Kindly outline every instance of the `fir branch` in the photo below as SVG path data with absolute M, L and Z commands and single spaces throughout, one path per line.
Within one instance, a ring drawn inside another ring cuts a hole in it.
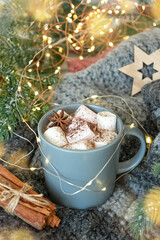
M 132 231 L 134 235 L 137 240 L 145 240 L 145 234 L 149 232 L 149 231 L 152 227 L 152 224 L 147 217 L 145 213 L 144 205 L 145 199 L 144 197 L 143 199 L 142 199 L 138 201 L 136 209 L 134 214 L 131 220 L 130 221 L 129 227 L 131 231 Z
M 151 171 L 153 175 L 159 178 L 160 178 L 160 162 L 156 163 L 152 166 L 152 171 Z

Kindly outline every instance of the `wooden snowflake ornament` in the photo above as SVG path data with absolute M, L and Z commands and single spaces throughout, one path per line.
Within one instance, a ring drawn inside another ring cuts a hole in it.
M 131 92 L 131 94 L 132 96 L 141 91 L 142 87 L 146 84 L 154 80 L 156 80 L 160 79 L 160 49 L 159 49 L 151 54 L 149 55 L 147 54 L 142 50 L 136 46 L 134 46 L 134 63 L 130 64 L 119 69 L 119 71 L 120 71 L 129 76 L 133 78 L 132 94 Z

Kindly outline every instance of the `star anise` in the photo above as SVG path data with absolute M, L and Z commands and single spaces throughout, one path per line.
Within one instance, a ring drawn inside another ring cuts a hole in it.
M 59 126 L 63 129 L 61 130 L 64 130 L 65 132 L 66 128 L 65 126 L 67 126 L 72 122 L 69 120 L 67 120 L 68 116 L 66 115 L 65 117 L 64 114 L 63 108 L 60 113 L 61 114 L 59 114 L 53 110 L 54 117 L 48 117 L 48 119 L 53 123 L 49 125 L 49 127 L 58 126 Z

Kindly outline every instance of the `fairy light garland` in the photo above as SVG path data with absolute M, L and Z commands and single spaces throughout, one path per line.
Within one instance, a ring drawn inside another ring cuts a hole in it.
M 40 144 L 40 139 L 37 135 L 35 131 L 30 127 L 21 114 L 20 110 L 18 108 L 17 103 L 16 101 L 16 106 L 19 113 L 22 119 L 30 130 L 34 133 L 39 148 L 45 159 L 45 163 L 50 165 L 55 173 L 55 174 L 47 169 L 47 168 L 42 167 L 38 168 L 31 166 L 33 167 L 28 168 L 24 168 L 12 163 L 8 163 L 8 162 L 1 158 L 0 159 L 2 161 L 9 165 L 25 170 L 33 171 L 38 170 L 43 170 L 50 174 L 51 175 L 57 177 L 59 180 L 61 191 L 66 195 L 75 195 L 83 191 L 101 192 L 102 190 L 102 192 L 106 191 L 108 186 L 102 187 L 102 189 L 95 191 L 97 190 L 90 190 L 88 187 L 92 185 L 92 184 L 97 178 L 109 163 L 114 155 L 118 149 L 126 134 L 124 134 L 116 149 L 112 154 L 108 161 L 106 163 L 94 177 L 87 182 L 84 186 L 80 186 L 76 185 L 69 181 L 68 181 L 61 177 L 59 173 L 51 162 L 46 156 L 41 148 Z M 113 95 L 104 95 L 100 96 L 96 95 L 92 95 L 92 96 L 81 100 L 82 103 L 86 101 L 87 100 L 100 98 L 109 97 L 121 99 L 126 105 L 129 109 L 130 112 L 128 112 L 124 109 L 120 108 L 121 109 L 127 114 L 129 115 L 139 124 L 146 134 L 146 141 L 149 146 L 152 142 L 151 138 L 148 134 L 147 132 L 140 123 L 135 117 L 132 110 L 126 100 L 119 96 Z M 68 193 L 64 191 L 62 184 L 64 182 L 70 185 L 78 188 L 79 190 L 76 191 L 72 193 Z M 12 131 L 10 126 L 8 126 L 9 131 L 10 131 L 20 137 L 29 142 L 32 146 L 33 148 L 33 144 L 27 139 L 17 134 Z M 127 174 L 129 172 L 133 170 L 133 169 L 127 172 L 127 173 L 123 174 L 114 181 L 116 181 L 121 177 Z M 133 122 L 131 125 L 130 123 L 130 128 L 134 128 L 134 123 Z M 16 97 L 17 95 L 18 90 L 17 88 Z M 26 155 L 28 156 L 31 152 Z M 19 159 L 16 161 L 19 162 Z M 25 154 L 23 158 L 26 156 Z M 33 150 L 34 149 L 30 150 L 33 151 Z M 118 107 L 120 106 L 115 106 Z
M 106 48 L 112 48 L 115 44 L 123 39 L 128 39 L 129 37 L 125 31 L 122 33 L 116 29 L 121 25 L 126 29 L 129 23 L 133 29 L 139 30 L 135 26 L 140 16 L 146 15 L 146 9 L 150 9 L 151 6 L 146 5 L 144 0 L 142 4 L 140 4 L 135 0 L 127 1 L 129 0 L 113 0 L 112 2 L 105 0 L 100 0 L 97 6 L 92 5 L 92 0 L 88 0 L 84 3 L 83 1 L 77 5 L 73 5 L 72 0 L 68 2 L 70 9 L 66 16 L 61 16 L 63 20 L 59 23 L 58 16 L 58 9 L 61 7 L 62 3 L 55 3 L 54 10 L 52 5 L 46 5 L 41 4 L 38 7 L 39 14 L 32 11 L 31 12 L 35 18 L 25 32 L 28 32 L 33 29 L 33 26 L 37 26 L 37 20 L 41 23 L 41 27 L 38 25 L 39 33 L 41 30 L 42 34 L 37 35 L 35 42 L 40 39 L 42 40 L 42 49 L 36 53 L 25 68 L 23 80 L 21 82 L 19 86 L 21 87 L 22 82 L 27 81 L 28 86 L 31 87 L 28 83 L 28 74 L 35 73 L 35 65 L 37 77 L 32 81 L 41 81 L 40 70 L 44 68 L 41 62 L 41 56 L 45 56 L 49 64 L 52 63 L 52 66 L 47 66 L 47 68 L 54 68 L 53 75 L 57 75 L 61 76 L 61 70 L 64 60 L 68 57 L 69 49 L 72 49 L 78 56 L 81 61 L 89 54 L 95 53 L 96 49 L 105 44 Z M 55 52 L 63 59 L 58 63 L 53 63 L 52 58 Z M 34 90 L 35 96 L 43 96 L 44 91 L 41 87 L 41 90 Z M 50 16 L 52 11 L 56 14 L 55 23 L 50 23 Z M 149 16 L 149 18 L 153 20 L 153 27 L 158 26 L 159 21 Z M 77 15 L 78 8 L 83 6 L 84 8 L 81 15 Z M 59 34 L 59 40 L 55 42 L 54 34 Z M 67 30 L 62 27 L 63 24 L 68 24 Z M 67 50 L 61 45 L 65 43 Z M 36 95 L 36 91 L 40 91 L 38 95 Z M 52 90 L 49 96 L 53 95 Z M 32 0 L 30 3 L 32 9 L 32 4 Z M 44 103 L 48 101 L 44 99 Z M 47 89 L 51 91 L 51 88 Z
M 66 20 L 69 25 L 69 32 L 64 31 L 59 22 L 54 24 L 48 23 L 43 24 L 42 29 L 43 34 L 36 39 L 42 38 L 43 46 L 33 57 L 26 66 L 23 73 L 17 89 L 15 97 L 16 107 L 19 113 L 22 120 L 27 126 L 34 134 L 36 138 L 37 143 L 40 148 L 40 139 L 37 135 L 35 131 L 31 128 L 22 116 L 18 108 L 17 103 L 17 96 L 19 91 L 20 93 L 22 89 L 21 85 L 23 81 L 27 81 L 28 86 L 32 89 L 32 83 L 28 79 L 27 72 L 30 73 L 34 71 L 34 65 L 37 69 L 37 75 L 39 75 L 39 70 L 41 66 L 41 59 L 38 55 L 43 53 L 47 58 L 52 58 L 52 50 L 58 47 L 58 51 L 55 51 L 62 57 L 68 58 L 68 51 L 64 52 L 62 45 L 65 41 L 68 49 L 72 46 L 72 48 L 75 52 L 79 54 L 79 59 L 82 60 L 84 59 L 83 53 L 89 52 L 87 53 L 95 52 L 96 48 L 99 46 L 96 40 L 101 39 L 100 43 L 102 46 L 105 41 L 107 47 L 113 47 L 115 42 L 117 42 L 121 39 L 128 39 L 129 37 L 125 33 L 117 35 L 114 38 L 114 31 L 120 23 L 127 27 L 127 12 L 130 12 L 130 17 L 129 21 L 133 28 L 135 28 L 135 20 L 133 16 L 135 14 L 138 16 L 145 15 L 145 11 L 147 6 L 144 4 L 139 4 L 134 0 L 132 0 L 130 5 L 126 5 L 128 1 L 121 1 L 123 0 L 116 1 L 112 0 L 112 5 L 109 1 L 103 0 L 99 2 L 98 6 L 91 6 L 91 0 L 87 0 L 85 5 L 91 8 L 90 12 L 86 15 L 85 10 L 81 16 L 77 16 L 76 12 L 78 8 L 81 4 L 74 6 L 71 1 L 69 2 L 71 9 L 64 21 Z M 80 192 L 88 189 L 87 187 L 91 185 L 105 167 L 105 166 L 98 172 L 96 176 L 92 179 L 84 186 L 77 186 L 61 178 L 59 174 L 49 160 L 45 157 L 46 164 L 50 164 L 55 172 L 60 182 L 61 190 L 66 194 L 63 190 L 62 183 L 64 181 L 71 185 L 75 186 L 80 189 L 74 193 L 69 194 L 74 195 Z M 146 142 L 149 149 L 152 142 L 152 139 L 143 127 L 134 116 L 132 109 L 127 105 L 129 107 L 130 113 L 125 110 L 121 108 L 121 110 L 131 116 L 133 120 L 135 120 L 144 131 L 146 135 Z M 91 27 L 88 27 L 89 23 L 96 20 L 96 22 L 100 23 L 101 31 L 98 31 L 98 34 L 94 35 L 94 32 L 91 32 Z M 34 167 L 28 168 L 24 168 L 17 165 L 6 162 L 4 159 L 0 159 L 7 164 L 13 165 L 18 168 L 25 170 L 33 171 L 42 169 L 48 172 L 48 170 L 42 167 L 38 168 Z M 61 66 L 57 65 L 54 65 L 55 70 L 52 74 L 61 74 Z M 53 41 L 51 35 L 58 32 L 60 40 L 56 42 Z M 43 91 L 39 93 L 39 90 L 33 90 L 36 97 L 43 96 Z M 41 106 L 33 105 L 32 110 L 35 111 L 41 111 Z M 102 96 L 92 95 L 90 98 L 92 99 L 101 98 L 106 96 Z M 153 19 L 153 28 L 159 24 L 159 21 Z M 36 17 L 27 30 L 29 31 L 33 26 L 36 22 Z M 8 130 L 15 134 L 17 134 L 12 131 L 10 126 L 8 126 Z M 134 123 L 130 123 L 130 128 L 134 128 Z M 100 191 L 106 191 L 107 187 L 103 187 Z M 52 90 L 52 86 L 48 86 L 48 91 Z M 20 137 L 32 144 L 29 140 L 19 136 Z M 114 15 L 115 21 L 110 20 Z M 36 80 L 42 81 L 37 76 Z M 53 173 L 49 172 L 50 174 L 54 175 Z M 123 99 L 125 103 L 127 102 Z M 41 150 L 43 155 L 42 148 Z M 36 62 L 34 61 L 36 58 Z

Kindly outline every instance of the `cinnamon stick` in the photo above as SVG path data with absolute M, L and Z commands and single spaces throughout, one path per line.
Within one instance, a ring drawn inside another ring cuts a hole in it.
M 22 188 L 24 184 L 24 183 L 9 171 L 4 167 L 0 164 L 0 175 L 4 177 L 4 178 L 9 180 L 11 182 L 18 186 L 20 188 Z M 48 200 L 48 202 L 50 205 L 50 209 L 55 210 L 56 208 L 55 204 L 54 204 Z M 30 194 L 38 194 L 33 190 L 32 189 L 27 192 Z M 45 200 L 45 199 L 43 196 L 42 198 Z M 43 205 L 42 206 L 43 208 Z
M 32 209 L 26 207 L 20 203 L 18 203 L 18 204 L 15 210 L 14 209 L 14 214 L 35 228 L 39 230 L 42 230 L 46 225 L 46 216 L 40 213 L 36 212 Z M 0 206 L 4 208 L 6 208 L 8 206 L 10 199 L 5 201 L 0 201 Z M 0 185 L 0 190 L 5 190 L 5 188 L 2 188 Z
M 52 213 L 50 213 L 50 208 L 46 206 L 42 205 L 42 207 L 38 205 L 41 205 L 38 203 L 33 203 L 35 202 L 31 203 L 33 202 L 28 203 L 23 200 L 23 199 L 22 197 L 19 201 L 20 204 L 21 202 L 21 205 L 25 206 L 37 212 L 39 212 L 47 216 L 48 216 Z M 7 180 L 3 177 L 0 174 L 0 183 L 2 183 L 12 187 L 13 189 L 20 190 L 20 188 L 16 185 L 13 183 Z M 1 185 L 0 188 L 0 193 L 3 190 L 5 190 Z
M 60 222 L 60 220 L 55 214 L 56 205 L 43 197 L 41 198 L 48 202 L 48 206 L 46 206 L 38 202 L 31 201 L 26 201 L 26 199 L 20 198 L 18 204 L 14 210 L 14 214 L 26 222 L 34 227 L 39 230 L 41 230 L 47 225 L 53 227 L 58 227 Z M 15 176 L 0 164 L 0 183 L 2 183 L 6 185 L 11 187 L 11 188 L 19 191 L 24 185 L 24 183 Z M 4 201 L 0 201 L 0 206 L 4 207 L 5 209 L 8 205 L 11 199 L 8 199 Z M 26 193 L 30 195 L 35 194 L 37 195 L 37 193 L 31 189 Z M 5 189 L 6 188 L 0 185 L 0 195 Z

